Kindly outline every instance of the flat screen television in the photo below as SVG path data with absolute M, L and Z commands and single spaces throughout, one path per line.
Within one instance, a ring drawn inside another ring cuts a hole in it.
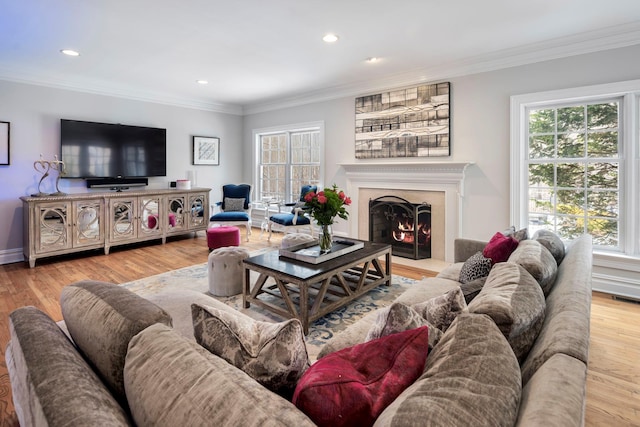
M 65 165 L 65 178 L 128 178 L 166 176 L 166 129 L 158 128 L 71 120 L 61 119 L 61 159 Z

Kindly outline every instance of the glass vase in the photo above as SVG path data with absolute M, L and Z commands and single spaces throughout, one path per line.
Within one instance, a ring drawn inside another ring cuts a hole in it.
M 321 225 L 321 229 L 319 237 L 319 245 L 321 254 L 325 254 L 331 251 L 332 243 L 332 229 L 331 225 L 327 224 L 328 225 Z

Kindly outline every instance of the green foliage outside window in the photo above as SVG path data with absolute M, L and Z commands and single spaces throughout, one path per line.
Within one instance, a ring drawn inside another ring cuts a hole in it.
M 529 110 L 528 160 L 529 206 L 529 228 L 551 228 L 568 240 L 586 232 L 593 235 L 595 245 L 618 246 L 619 226 L 619 102 L 614 101 L 602 103 Z

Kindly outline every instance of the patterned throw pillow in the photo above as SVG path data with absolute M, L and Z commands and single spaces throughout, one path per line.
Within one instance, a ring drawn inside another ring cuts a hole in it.
M 292 402 L 314 422 L 319 426 L 371 426 L 381 412 L 422 374 L 428 352 L 428 327 L 422 327 L 390 335 L 330 353 L 313 364 L 305 373 L 297 385 Z
M 225 197 L 224 202 L 224 206 L 225 204 L 224 210 L 225 212 L 244 211 L 245 199 L 243 198 L 229 198 Z
M 484 249 L 482 254 L 487 258 L 490 258 L 493 264 L 506 261 L 514 250 L 518 247 L 518 240 L 510 236 L 506 236 L 500 232 L 496 232 Z
M 442 331 L 432 325 L 417 312 L 412 308 L 402 303 L 393 303 L 388 307 L 378 310 L 378 314 L 365 339 L 366 342 L 392 334 L 424 326 L 428 326 L 429 342 L 429 350 L 435 346 L 442 336 Z
M 491 259 L 485 257 L 482 252 L 479 251 L 467 259 L 461 268 L 458 281 L 463 284 L 465 284 L 480 278 L 488 276 L 492 266 Z
M 212 307 L 193 304 L 191 305 L 195 339 L 201 346 L 242 370 L 261 384 L 273 391 L 285 395 L 293 391 L 298 380 L 310 365 L 301 323 L 296 319 L 278 323 L 256 321 L 244 315 L 219 310 Z
M 459 287 L 449 291 L 442 295 L 431 299 L 424 302 L 412 305 L 412 308 L 431 324 L 443 332 L 445 332 L 459 314 L 467 311 L 467 306 L 462 291 Z

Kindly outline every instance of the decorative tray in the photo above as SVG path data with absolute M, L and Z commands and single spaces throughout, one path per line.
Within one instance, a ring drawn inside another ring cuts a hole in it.
M 290 258 L 312 264 L 318 264 L 348 253 L 358 250 L 364 247 L 364 242 L 360 241 L 341 238 L 334 238 L 330 252 L 321 255 L 318 242 L 309 242 L 289 247 L 285 249 L 280 249 L 279 252 L 280 257 Z

